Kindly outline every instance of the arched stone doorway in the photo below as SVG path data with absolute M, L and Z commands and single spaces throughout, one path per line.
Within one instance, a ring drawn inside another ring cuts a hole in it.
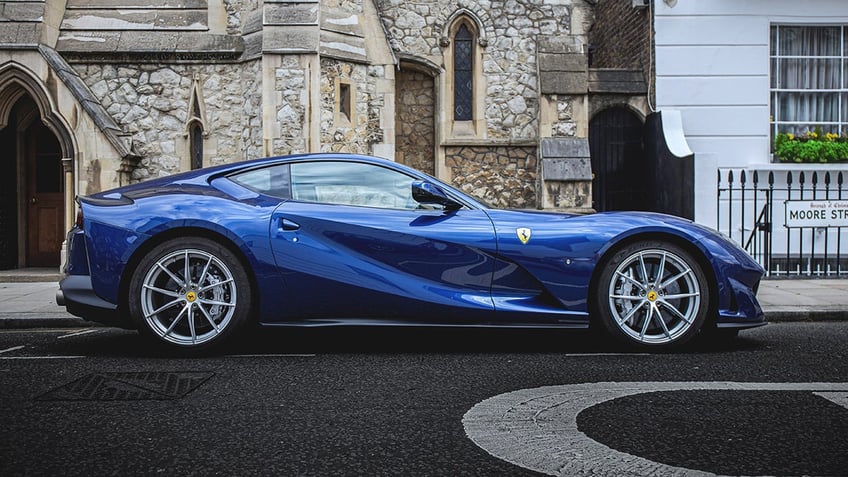
M 395 161 L 435 176 L 435 157 L 436 149 L 435 120 L 436 96 L 435 81 L 431 72 L 420 66 L 404 62 L 396 73 L 395 136 Z
M 17 90 L 16 98 L 7 112 L 6 123 L 0 132 L 0 147 L 3 151 L 0 196 L 0 268 L 5 269 L 27 267 L 59 267 L 61 258 L 61 249 L 65 233 L 65 184 L 62 160 L 63 154 L 59 139 L 43 122 L 40 109 L 31 96 Z
M 643 123 L 640 117 L 629 109 L 624 107 L 612 107 L 599 112 L 589 122 L 589 137 L 592 171 L 594 176 L 593 187 L 593 208 L 598 211 L 625 210 L 645 210 L 647 206 L 647 175 L 643 141 Z

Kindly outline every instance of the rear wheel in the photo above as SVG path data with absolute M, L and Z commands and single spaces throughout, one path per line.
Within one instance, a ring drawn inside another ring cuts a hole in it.
M 136 325 L 144 335 L 169 348 L 183 350 L 204 350 L 219 346 L 230 338 L 248 319 L 251 309 L 251 286 L 243 265 L 226 247 L 205 238 L 191 237 L 170 240 L 157 246 L 141 260 L 131 280 L 129 292 L 129 312 Z
M 599 279 L 596 297 L 596 307 L 599 319 L 609 334 L 623 342 L 637 347 L 658 349 L 676 347 L 689 341 L 697 334 L 704 323 L 710 307 L 710 293 L 708 281 L 697 260 L 687 251 L 671 243 L 660 241 L 644 241 L 631 244 L 617 251 L 605 263 Z

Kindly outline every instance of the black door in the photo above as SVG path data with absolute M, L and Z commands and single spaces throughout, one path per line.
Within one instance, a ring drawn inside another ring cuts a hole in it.
M 594 174 L 593 189 L 593 207 L 598 211 L 625 210 L 645 210 L 647 206 L 647 165 L 645 159 L 643 143 L 643 125 L 641 119 L 634 113 L 624 107 L 614 107 L 600 112 L 590 121 L 589 136 L 592 170 Z
M 0 176 L 0 270 L 17 268 L 18 264 L 18 181 L 16 121 L 14 110 L 10 115 L 8 125 L 0 131 L 0 147 L 4 152 L 0 158 L 0 166 L 3 172 Z

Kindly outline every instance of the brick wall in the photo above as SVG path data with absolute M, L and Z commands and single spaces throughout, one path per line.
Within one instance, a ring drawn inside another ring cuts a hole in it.
M 650 42 L 649 30 L 650 18 L 650 7 L 633 8 L 631 0 L 602 0 L 597 3 L 595 14 L 595 23 L 590 32 L 589 37 L 591 52 L 590 68 L 597 68 L 641 69 L 647 72 L 649 62 Z

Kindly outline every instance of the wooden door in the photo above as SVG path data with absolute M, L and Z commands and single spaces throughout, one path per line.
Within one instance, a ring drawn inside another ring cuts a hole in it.
M 26 152 L 26 228 L 27 232 L 26 267 L 58 267 L 60 263 L 61 245 L 64 239 L 64 208 L 63 175 L 60 145 L 54 134 L 39 121 L 35 121 L 25 132 Z

